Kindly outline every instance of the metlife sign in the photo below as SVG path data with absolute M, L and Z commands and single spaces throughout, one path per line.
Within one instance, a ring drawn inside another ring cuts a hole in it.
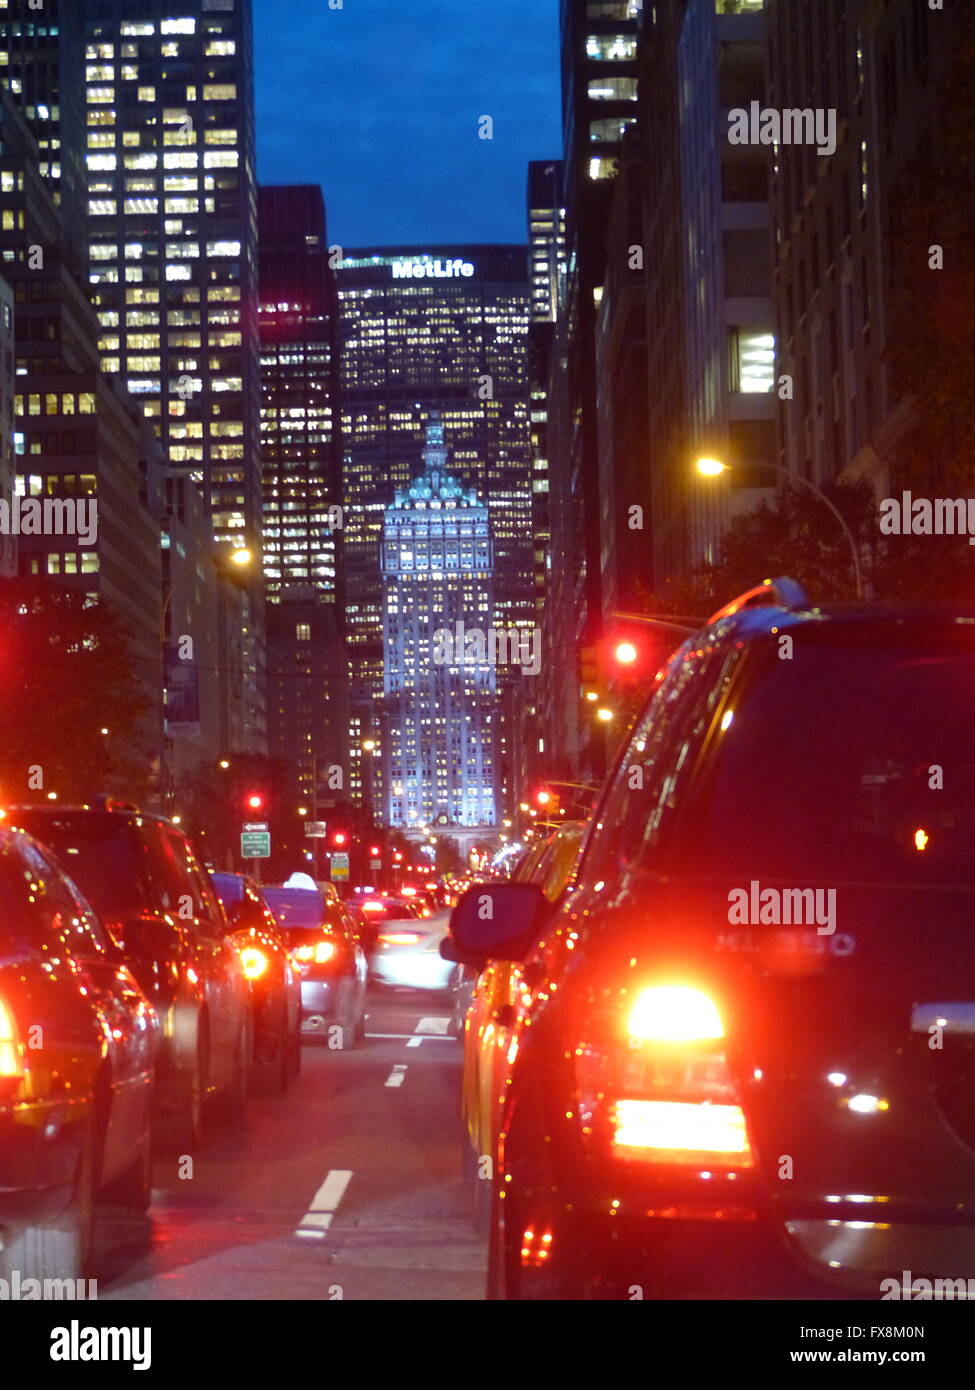
M 431 279 L 470 278 L 474 276 L 475 268 L 471 262 L 455 259 L 446 259 L 424 257 L 418 258 L 393 260 L 392 265 L 392 279 Z

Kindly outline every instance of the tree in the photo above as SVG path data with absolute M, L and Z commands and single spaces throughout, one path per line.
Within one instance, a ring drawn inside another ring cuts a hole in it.
M 236 753 L 228 759 L 229 766 L 223 769 L 218 762 L 201 762 L 181 781 L 178 801 L 186 827 L 196 839 L 204 856 L 219 869 L 241 869 L 240 832 L 244 823 L 268 823 L 270 831 L 272 856 L 262 866 L 262 877 L 269 882 L 285 877 L 297 869 L 308 867 L 302 855 L 312 842 L 304 836 L 303 822 L 287 792 L 292 785 L 292 769 L 288 762 L 255 754 Z M 249 810 L 245 801 L 253 792 L 262 795 L 264 805 L 258 810 Z
M 49 581 L 24 577 L 0 580 L 0 787 L 5 800 L 38 801 L 54 790 L 61 801 L 81 801 L 103 792 L 139 799 L 148 791 L 153 742 L 149 722 L 151 699 L 134 671 L 130 635 L 122 622 L 102 600 L 90 601 L 83 592 L 54 586 Z
M 665 585 L 657 594 L 645 596 L 646 613 L 685 616 L 691 627 L 764 578 L 788 575 L 802 584 L 814 604 L 855 599 L 852 557 L 848 540 L 833 514 L 804 488 L 786 486 L 771 501 L 736 519 L 720 542 L 716 563 L 698 567 L 685 578 Z M 828 484 L 822 489 L 842 515 L 858 544 L 865 585 L 875 599 L 895 601 L 968 598 L 975 594 L 975 573 L 971 571 L 966 537 L 885 536 L 880 533 L 876 499 L 868 483 Z

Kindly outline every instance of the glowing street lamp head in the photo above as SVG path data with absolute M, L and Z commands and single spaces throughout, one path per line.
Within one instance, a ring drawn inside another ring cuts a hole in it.
M 238 547 L 231 552 L 230 559 L 231 563 L 239 567 L 246 567 L 251 563 L 253 558 L 251 550 L 246 547 Z
M 696 465 L 697 472 L 703 476 L 710 477 L 717 476 L 728 470 L 728 465 L 716 459 L 708 457 L 702 457 L 697 460 Z
M 601 722 L 606 723 L 611 722 L 613 718 L 613 714 L 611 710 L 605 707 L 600 707 L 596 712 L 597 719 Z

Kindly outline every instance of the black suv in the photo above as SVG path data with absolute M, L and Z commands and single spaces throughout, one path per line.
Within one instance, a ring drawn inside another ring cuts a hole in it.
M 156 1071 L 157 1130 L 163 1142 L 181 1149 L 201 1143 L 207 1098 L 219 1094 L 232 1114 L 241 1113 L 247 1092 L 252 1052 L 251 1016 L 247 980 L 219 899 L 187 836 L 173 822 L 108 799 L 103 807 L 20 806 L 9 809 L 7 822 L 48 845 L 91 903 L 123 953 L 162 1021 L 163 1039 Z
M 533 884 L 474 885 L 454 910 L 452 948 L 467 962 L 518 959 L 531 999 L 518 1036 L 497 1156 L 488 1292 L 510 1298 L 896 1295 L 904 1278 L 969 1278 L 975 1275 L 975 745 L 975 607 L 812 607 L 791 581 L 767 582 L 718 614 L 668 660 L 603 793 L 573 882 L 553 909 Z

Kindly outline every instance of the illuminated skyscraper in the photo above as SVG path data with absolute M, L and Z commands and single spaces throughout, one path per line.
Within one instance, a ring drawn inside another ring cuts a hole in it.
M 393 489 L 405 487 L 432 412 L 439 410 L 457 472 L 474 485 L 490 510 L 495 559 L 494 590 L 499 623 L 526 628 L 534 622 L 531 471 L 527 363 L 529 308 L 528 260 L 525 246 L 484 246 L 348 250 L 336 273 L 339 307 L 346 604 L 346 626 L 355 685 L 361 698 L 376 698 L 383 690 L 380 547 L 384 512 Z
M 448 473 L 443 424 L 435 411 L 426 429 L 423 472 L 405 489 L 396 489 L 394 503 L 385 509 L 382 566 L 384 586 L 383 628 L 385 712 L 384 749 L 387 825 L 405 827 L 429 824 L 489 825 L 494 823 L 497 705 L 495 665 L 465 641 L 465 633 L 485 634 L 493 622 L 493 553 L 489 509 L 476 493 Z
M 83 0 L 86 48 L 87 154 L 91 293 L 102 327 L 101 351 L 105 371 L 118 374 L 154 420 L 168 464 L 188 470 L 203 483 L 218 537 L 257 543 L 261 505 L 258 417 L 257 253 L 250 0 Z

